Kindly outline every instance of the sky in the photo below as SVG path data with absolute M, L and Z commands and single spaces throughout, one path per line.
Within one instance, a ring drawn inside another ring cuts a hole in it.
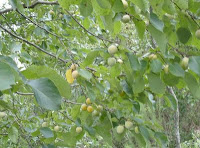
M 8 3 L 8 0 L 0 0 L 0 10 L 3 4 Z

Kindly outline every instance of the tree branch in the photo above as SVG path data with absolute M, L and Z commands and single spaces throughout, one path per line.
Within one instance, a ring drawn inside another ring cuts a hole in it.
M 69 11 L 65 10 L 72 18 L 81 28 L 89 34 L 103 41 L 103 40 L 111 43 L 116 43 L 116 42 L 106 39 L 102 37 L 98 36 L 86 29 L 83 25 L 78 22 L 78 21 Z
M 40 4 L 47 5 L 58 5 L 60 4 L 56 1 L 52 2 L 44 1 L 39 1 L 41 0 L 34 2 L 32 5 L 28 6 L 27 7 L 24 3 L 23 7 L 26 8 L 32 9 L 38 5 L 42 5 Z M 9 9 L 1 10 L 0 13 L 1 14 L 7 13 L 13 11 L 15 10 L 12 8 L 7 8 Z
M 47 54 L 48 55 L 57 59 L 57 56 L 53 54 L 46 51 L 37 45 L 33 44 L 35 43 L 30 42 L 27 40 L 15 34 L 8 30 L 0 24 L 0 28 L 2 29 L 9 34 L 14 37 L 32 46 L 36 48 L 40 51 Z M 60 60 L 62 62 L 67 63 L 67 61 L 61 58 L 58 58 L 58 60 Z

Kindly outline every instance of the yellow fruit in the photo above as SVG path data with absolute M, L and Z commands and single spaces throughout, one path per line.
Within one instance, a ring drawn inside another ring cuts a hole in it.
M 76 133 L 81 133 L 82 131 L 82 127 L 77 127 L 76 129 Z
M 124 126 L 123 125 L 119 125 L 117 128 L 117 132 L 118 134 L 122 134 L 124 131 Z
M 110 45 L 108 48 L 109 55 L 110 54 L 114 54 L 118 51 L 116 46 L 114 45 Z
M 100 113 L 96 110 L 95 109 L 92 113 L 93 116 L 98 116 L 99 114 Z
M 195 34 L 196 38 L 199 39 L 200 39 L 200 29 L 198 29 Z
M 122 22 L 127 23 L 130 21 L 130 16 L 128 15 L 124 15 L 122 18 Z
M 181 62 L 181 65 L 183 69 L 187 69 L 189 60 L 189 58 L 185 57 L 184 57 Z
M 72 72 L 72 76 L 74 80 L 75 79 L 77 78 L 79 74 L 77 70 L 76 70 Z
M 118 59 L 117 62 L 121 64 L 123 64 L 123 63 L 122 59 Z
M 111 66 L 115 65 L 116 63 L 116 59 L 112 57 L 108 58 L 108 65 Z
M 53 10 L 51 10 L 50 9 L 49 14 L 54 15 L 55 14 Z
M 70 68 L 70 69 L 75 70 L 76 68 L 75 64 L 72 64 Z
M 54 131 L 57 131 L 55 132 L 59 131 L 60 127 L 59 126 L 55 126 L 54 129 Z
M 72 84 L 74 82 L 74 78 L 72 76 L 72 69 L 68 69 L 66 72 L 66 78 L 68 83 Z
M 82 110 L 85 111 L 87 110 L 87 105 L 86 104 L 82 104 L 81 107 Z
M 92 113 L 94 109 L 93 108 L 92 106 L 88 106 L 87 109 L 88 112 L 91 113 Z
M 128 2 L 126 0 L 122 0 L 123 5 L 126 10 L 128 7 Z
M 47 122 L 43 122 L 42 125 L 42 127 L 47 127 L 48 125 L 48 123 Z
M 86 100 L 86 104 L 91 104 L 91 102 L 90 98 L 87 98 Z
M 126 121 L 125 124 L 125 126 L 127 129 L 131 129 L 133 127 L 133 123 L 130 121 Z
M 138 135 L 139 131 L 138 126 L 136 126 L 135 129 L 135 133 L 137 133 Z
M 4 112 L 0 112 L 0 118 L 2 118 L 8 115 Z
M 169 65 L 164 65 L 164 71 L 167 75 L 169 71 Z

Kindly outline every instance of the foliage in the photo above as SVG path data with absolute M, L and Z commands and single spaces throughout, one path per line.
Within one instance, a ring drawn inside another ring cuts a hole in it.
M 177 109 L 176 98 L 168 91 L 169 87 L 174 87 L 177 91 L 183 89 L 191 94 L 194 99 L 199 99 L 200 87 L 199 81 L 200 71 L 199 37 L 194 36 L 199 27 L 198 19 L 200 2 L 196 0 L 180 0 L 176 1 L 166 0 L 127 0 L 128 7 L 123 5 L 123 0 L 65 0 L 51 1 L 9 0 L 11 8 L 0 11 L 0 26 L 1 30 L 0 45 L 0 111 L 6 112 L 7 116 L 1 118 L 1 137 L 0 141 L 3 147 L 81 147 L 82 143 L 91 147 L 89 143 L 93 142 L 94 146 L 104 143 L 104 147 L 167 147 L 168 140 L 159 120 L 152 118 L 146 118 L 143 109 L 148 107 L 156 113 L 156 107 L 162 99 L 173 110 Z M 129 129 L 124 127 L 126 121 L 130 120 L 134 126 Z M 116 46 L 118 50 L 113 52 L 107 52 L 110 45 Z M 54 131 L 54 126 L 62 127 L 58 131 Z M 163 70 L 164 65 L 169 65 L 168 70 Z M 117 133 L 119 126 L 125 129 Z M 81 104 L 86 104 L 87 108 L 83 109 Z M 91 103 L 85 101 L 90 97 Z M 76 127 L 83 128 L 77 132 Z M 123 20 L 125 14 L 126 20 Z

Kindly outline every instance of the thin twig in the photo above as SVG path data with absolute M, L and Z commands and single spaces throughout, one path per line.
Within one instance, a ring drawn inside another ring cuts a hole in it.
M 88 30 L 81 24 L 78 22 L 78 21 L 69 11 L 65 10 L 72 18 L 79 26 L 89 34 L 101 40 L 102 40 L 112 43 L 116 43 L 116 42 L 106 39 L 96 35 Z
M 31 5 L 30 6 L 26 6 L 24 3 L 23 7 L 25 8 L 32 9 L 35 7 L 40 4 L 41 6 L 41 4 L 46 5 L 58 5 L 60 4 L 56 1 L 51 2 L 47 1 L 37 1 L 35 2 Z M 12 8 L 7 8 L 9 9 L 1 10 L 0 13 L 1 14 L 7 13 L 13 11 L 15 10 Z
M 61 61 L 62 62 L 66 63 L 69 62 L 63 59 L 58 57 L 58 59 L 57 56 L 53 54 L 48 52 L 37 45 L 31 42 L 30 42 L 27 40 L 13 33 L 4 27 L 0 24 L 0 28 L 1 28 L 6 32 L 12 36 L 30 45 L 36 48 L 40 51 L 47 54 L 48 55 L 55 58 Z

